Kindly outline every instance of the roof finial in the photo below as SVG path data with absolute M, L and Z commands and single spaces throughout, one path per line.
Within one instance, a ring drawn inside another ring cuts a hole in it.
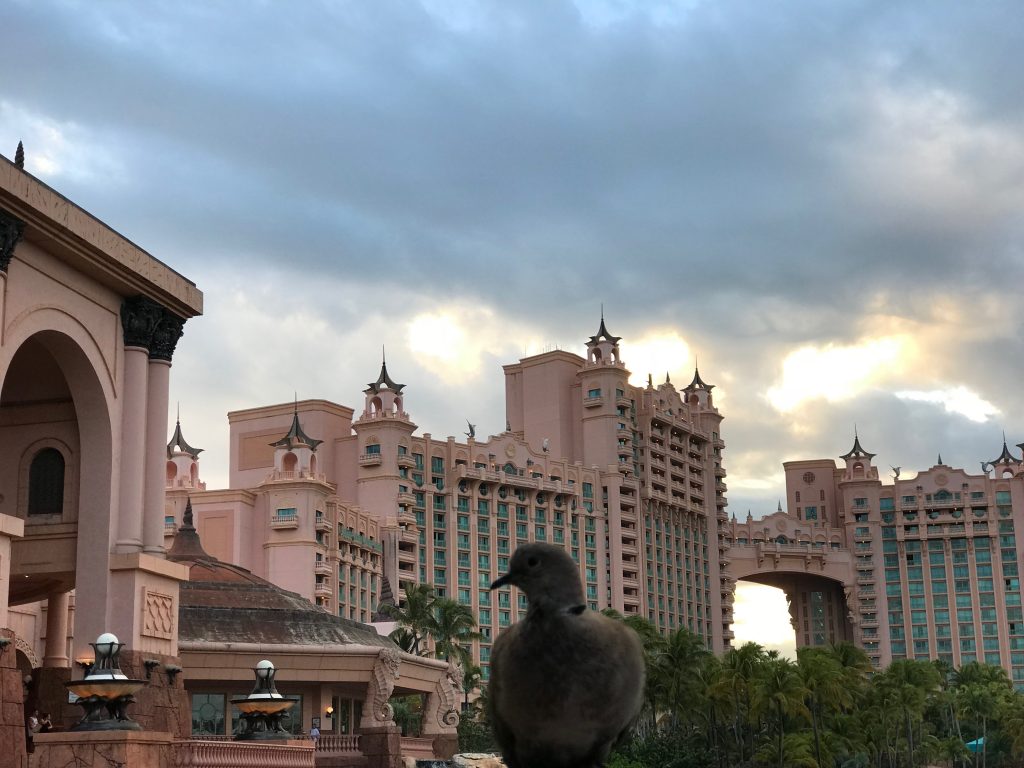
M 386 345 L 382 344 L 382 365 L 386 365 L 386 351 L 385 346 Z
M 194 521 L 193 512 L 190 495 L 187 500 L 182 520 L 182 529 L 190 529 L 194 530 Z
M 667 384 L 671 383 L 670 380 L 670 376 L 668 371 L 666 371 L 665 383 Z
M 179 425 L 180 423 L 180 401 L 177 402 L 176 421 Z
M 938 453 L 938 459 L 937 464 L 939 465 L 943 465 L 943 461 L 942 458 L 941 453 L 942 452 Z
M 653 388 L 653 384 L 652 375 L 650 372 L 648 375 L 647 385 L 649 388 Z
M 19 169 L 24 170 L 25 158 L 24 149 L 22 141 L 19 140 L 15 155 L 15 166 Z
M 603 302 L 601 302 L 600 307 L 600 312 L 601 320 L 603 323 L 604 319 L 603 306 Z

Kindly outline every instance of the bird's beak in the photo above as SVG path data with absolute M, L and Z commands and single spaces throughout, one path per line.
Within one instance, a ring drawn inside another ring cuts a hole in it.
M 513 583 L 512 577 L 511 573 L 505 575 L 500 577 L 496 580 L 490 585 L 489 590 L 493 590 Z

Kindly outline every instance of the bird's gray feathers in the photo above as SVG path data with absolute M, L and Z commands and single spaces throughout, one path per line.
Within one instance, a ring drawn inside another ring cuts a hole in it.
M 496 640 L 491 655 L 490 713 L 496 737 L 509 768 L 594 768 L 603 764 L 612 746 L 630 726 L 642 707 L 644 664 L 641 644 L 635 632 L 625 625 L 591 610 L 577 611 L 542 603 L 540 609 L 535 605 L 543 584 L 543 574 L 531 582 L 530 597 L 531 607 L 526 619 L 503 631 Z M 565 570 L 554 566 L 551 571 L 564 579 Z M 567 596 L 575 593 L 571 590 L 560 590 Z M 532 560 L 537 550 L 528 550 Z

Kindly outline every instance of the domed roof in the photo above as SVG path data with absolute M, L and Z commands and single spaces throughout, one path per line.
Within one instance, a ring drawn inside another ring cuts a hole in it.
M 281 588 L 241 567 L 220 561 L 204 551 L 193 523 L 191 505 L 189 501 L 184 520 L 166 557 L 189 567 L 189 581 L 180 583 L 179 610 L 179 641 L 236 642 L 299 645 L 354 645 L 399 649 L 389 638 L 381 636 L 370 626 L 332 614 L 316 606 L 298 594 Z

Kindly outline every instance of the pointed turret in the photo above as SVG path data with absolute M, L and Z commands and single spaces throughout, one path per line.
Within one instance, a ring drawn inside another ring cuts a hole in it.
M 173 459 L 176 453 L 188 455 L 193 459 L 198 459 L 198 455 L 205 449 L 198 448 L 194 448 L 187 443 L 182 433 L 179 413 L 175 430 L 170 441 L 167 445 L 167 455 L 168 459 Z
M 174 561 L 183 560 L 216 560 L 205 552 L 194 523 L 190 496 L 187 501 L 182 520 L 182 524 L 177 530 L 171 547 L 166 554 L 167 559 Z
M 391 379 L 386 366 L 386 359 L 382 352 L 382 366 L 377 380 L 368 384 L 368 389 L 363 392 L 367 394 L 379 394 L 383 391 L 389 391 L 397 395 L 401 393 L 405 385 L 397 383 Z
M 703 407 L 713 408 L 713 400 L 711 391 L 715 386 L 708 384 L 701 379 L 697 365 L 695 363 L 695 370 L 693 380 L 683 390 L 685 401 L 690 404 L 697 404 Z
M 311 451 L 315 452 L 318 445 L 324 441 L 311 438 L 304 431 L 300 422 L 297 401 L 296 401 L 293 414 L 293 420 L 290 428 L 287 434 L 280 439 L 270 444 L 273 448 L 284 448 L 290 450 L 297 447 L 308 447 Z
M 870 453 L 863 449 L 859 441 L 859 437 L 855 429 L 855 438 L 853 446 L 849 452 L 838 457 L 847 461 L 853 459 L 872 459 L 877 454 Z
M 600 325 L 596 334 L 590 337 L 587 343 L 588 357 L 588 362 L 592 364 L 617 364 L 621 363 L 618 343 L 622 337 L 613 336 L 607 329 L 602 309 Z
M 695 364 L 695 370 L 693 379 L 689 385 L 688 384 L 684 391 L 701 391 L 710 392 L 715 386 L 704 382 L 701 378 L 699 373 L 699 369 Z
M 175 430 L 167 446 L 167 457 L 168 465 L 166 486 L 168 490 L 178 489 L 205 490 L 205 484 L 199 479 L 199 465 L 198 458 L 203 449 L 195 448 L 188 444 L 182 433 L 179 408 Z M 180 496 L 177 503 L 180 510 Z
M 1018 465 L 1021 461 L 1016 458 L 1008 448 L 1006 438 L 1004 432 L 1003 437 L 1002 452 L 997 458 L 989 462 L 992 466 Z

